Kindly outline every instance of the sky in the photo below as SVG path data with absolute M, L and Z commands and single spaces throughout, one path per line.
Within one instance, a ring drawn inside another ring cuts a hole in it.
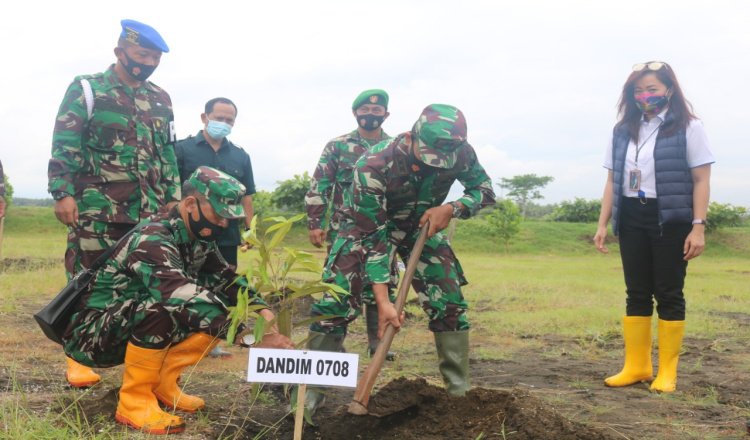
M 750 101 L 750 2 L 668 0 L 656 1 L 504 1 L 406 1 L 236 1 L 210 2 L 161 0 L 118 2 L 87 1 L 63 2 L 26 0 L 5 11 L 0 34 L 4 57 L 0 78 L 5 85 L 0 102 L 0 158 L 18 197 L 48 198 L 46 174 L 54 122 L 63 94 L 75 75 L 99 73 L 115 61 L 113 50 L 121 30 L 120 19 L 131 18 L 156 27 L 171 48 L 150 80 L 167 90 L 173 101 L 178 139 L 197 134 L 203 128 L 200 118 L 206 100 L 219 96 L 233 99 L 239 110 L 230 139 L 251 155 L 257 189 L 272 191 L 279 181 L 313 170 L 327 140 L 357 128 L 350 105 L 360 91 L 380 87 L 390 93 L 389 117 L 382 127 L 392 136 L 409 130 L 425 106 L 436 102 L 461 108 L 468 122 L 468 139 L 493 182 L 527 173 L 554 177 L 538 203 L 601 198 L 607 171 L 602 166 L 607 139 L 617 119 L 616 106 L 623 85 L 634 64 L 651 60 L 666 61 L 673 67 L 684 92 L 704 124 L 716 162 L 712 167 L 711 200 L 750 207 L 750 109 L 744 105 Z M 452 191 L 457 197 L 462 190 L 457 182 Z

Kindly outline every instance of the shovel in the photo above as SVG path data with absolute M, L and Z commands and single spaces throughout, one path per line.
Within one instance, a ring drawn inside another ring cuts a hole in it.
M 388 323 L 382 339 L 371 361 L 360 380 L 352 401 L 347 409 L 349 413 L 357 415 L 364 415 L 368 414 L 368 406 L 371 392 L 380 370 L 391 345 L 396 332 L 394 327 Z M 400 286 L 394 306 L 396 310 L 397 316 L 400 316 L 405 304 L 408 292 L 427 237 L 427 232 L 429 228 L 429 221 L 426 221 L 421 230 L 414 247 L 411 252 L 407 263 L 405 273 Z

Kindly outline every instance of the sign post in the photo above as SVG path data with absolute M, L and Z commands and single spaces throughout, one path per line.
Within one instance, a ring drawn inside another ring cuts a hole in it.
M 358 366 L 359 354 L 319 351 L 291 350 L 259 348 L 250 348 L 249 353 L 247 382 L 281 383 L 298 384 L 297 407 L 295 419 L 295 440 L 301 439 L 305 406 L 306 385 L 357 387 Z

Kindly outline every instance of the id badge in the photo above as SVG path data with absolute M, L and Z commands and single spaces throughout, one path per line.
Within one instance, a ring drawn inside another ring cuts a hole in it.
M 631 170 L 629 173 L 629 191 L 639 191 L 640 189 L 641 177 L 641 171 L 636 169 L 637 170 Z

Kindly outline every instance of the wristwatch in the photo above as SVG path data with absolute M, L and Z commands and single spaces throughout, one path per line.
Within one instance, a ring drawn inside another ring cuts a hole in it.
M 451 205 L 452 204 L 453 208 L 452 218 L 457 218 L 461 215 L 463 211 L 461 207 L 457 202 L 453 201 L 447 203 Z
M 51 193 L 53 200 L 57 201 L 61 200 L 67 197 L 71 197 L 71 194 L 68 193 L 64 191 L 54 191 Z
M 707 221 L 702 219 L 694 219 L 692 222 L 693 225 L 698 224 L 707 225 Z

